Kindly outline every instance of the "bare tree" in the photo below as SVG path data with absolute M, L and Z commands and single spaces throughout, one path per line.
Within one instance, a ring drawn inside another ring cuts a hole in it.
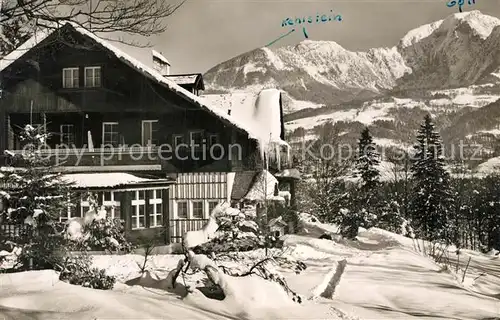
M 35 27 L 56 29 L 66 22 L 71 22 L 97 33 L 112 33 L 121 32 L 144 36 L 148 36 L 164 32 L 167 27 L 165 19 L 174 13 L 186 0 L 180 0 L 174 5 L 168 0 L 53 0 L 0 0 L 0 26 L 20 17 L 26 17 Z
M 395 150 L 395 152 L 387 155 L 386 159 L 392 166 L 392 179 L 389 181 L 392 188 L 393 197 L 395 196 L 397 200 L 400 204 L 402 212 L 401 212 L 404 217 L 407 217 L 408 209 L 409 204 L 411 196 L 411 185 L 412 181 L 411 164 L 411 155 L 405 150 Z

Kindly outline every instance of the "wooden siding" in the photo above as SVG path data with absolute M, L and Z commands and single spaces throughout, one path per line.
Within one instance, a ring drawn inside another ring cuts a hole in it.
M 206 222 L 209 215 L 208 209 L 209 207 L 209 201 L 215 201 L 219 202 L 227 200 L 228 193 L 227 186 L 227 173 L 219 173 L 204 172 L 200 173 L 187 173 L 178 175 L 176 184 L 169 189 L 170 235 L 171 242 L 180 242 L 183 233 L 187 231 L 195 231 L 201 229 Z M 203 201 L 203 218 L 196 218 L 192 216 L 190 201 Z M 177 214 L 177 210 L 176 206 L 179 201 L 186 201 L 188 204 L 188 218 L 179 218 Z
M 227 174 L 218 172 L 210 173 L 202 172 L 204 173 L 184 173 L 177 176 L 176 184 L 170 188 L 170 199 L 173 200 L 202 199 L 214 199 L 227 200 Z
M 170 219 L 170 243 L 182 243 L 182 236 L 185 232 L 189 231 L 193 231 L 202 229 L 205 224 L 209 219 Z

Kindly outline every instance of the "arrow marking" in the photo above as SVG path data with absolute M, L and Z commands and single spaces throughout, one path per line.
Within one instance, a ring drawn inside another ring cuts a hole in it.
M 271 42 L 267 45 L 265 46 L 267 47 L 273 44 L 278 41 L 287 36 L 296 30 L 294 29 L 292 29 L 292 30 L 285 34 L 281 36 L 275 40 Z

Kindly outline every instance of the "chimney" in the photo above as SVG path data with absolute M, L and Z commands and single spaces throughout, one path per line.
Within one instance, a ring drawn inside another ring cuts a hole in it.
M 154 50 L 152 50 L 152 54 L 153 66 L 154 69 L 164 76 L 166 76 L 170 74 L 170 66 L 171 66 L 169 62 L 161 53 Z

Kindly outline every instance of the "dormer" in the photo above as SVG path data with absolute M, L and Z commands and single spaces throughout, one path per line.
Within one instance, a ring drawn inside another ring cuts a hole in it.
M 194 94 L 199 96 L 201 90 L 205 90 L 204 84 L 203 77 L 201 73 L 196 73 L 192 74 L 187 74 L 167 75 L 163 75 L 174 82 L 178 85 L 189 91 Z
M 161 74 L 165 76 L 170 74 L 170 68 L 171 64 L 169 62 L 161 53 L 154 50 L 152 50 L 152 52 L 153 68 Z

